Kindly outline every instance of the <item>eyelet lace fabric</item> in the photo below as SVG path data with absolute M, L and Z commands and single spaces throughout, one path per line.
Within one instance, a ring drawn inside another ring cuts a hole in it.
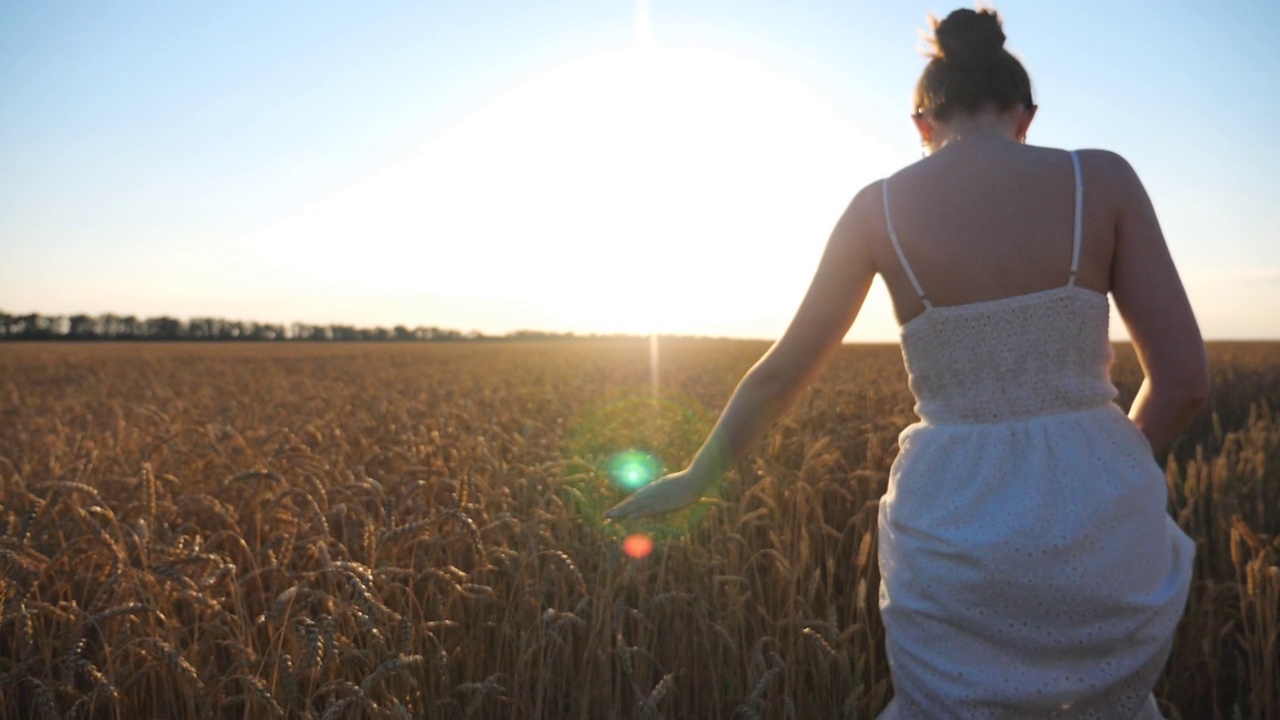
M 1160 718 L 1150 691 L 1168 655 L 1173 632 L 1186 603 L 1195 544 L 1168 517 L 1165 479 L 1144 436 L 1113 402 L 1107 297 L 1074 285 L 970 306 L 933 307 L 904 326 L 901 345 L 921 420 L 900 433 L 900 451 L 879 507 L 880 601 L 895 698 L 880 718 Z

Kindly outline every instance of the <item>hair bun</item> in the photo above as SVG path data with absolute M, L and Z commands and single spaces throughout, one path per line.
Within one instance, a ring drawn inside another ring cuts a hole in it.
M 1002 55 L 1005 38 L 997 12 L 986 10 L 977 11 L 966 9 L 952 11 L 944 20 L 934 23 L 936 56 L 950 64 L 960 65 L 983 66 L 993 63 Z

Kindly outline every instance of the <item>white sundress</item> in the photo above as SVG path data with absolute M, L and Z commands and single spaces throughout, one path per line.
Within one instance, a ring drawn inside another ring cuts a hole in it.
M 880 603 L 895 697 L 880 719 L 915 718 L 1161 718 L 1150 692 L 1165 662 L 1188 591 L 1195 545 L 1168 516 L 1165 478 L 1145 438 L 1113 401 L 1108 297 L 1075 284 L 1081 241 L 1082 189 L 1078 157 L 1071 152 L 1076 188 L 1075 223 L 1070 281 L 1063 287 L 998 300 L 948 307 L 933 307 L 914 276 L 889 220 L 888 232 L 905 271 L 927 309 L 902 327 L 902 348 L 920 421 L 904 430 L 879 511 Z M 888 187 L 885 183 L 885 216 L 889 218 Z

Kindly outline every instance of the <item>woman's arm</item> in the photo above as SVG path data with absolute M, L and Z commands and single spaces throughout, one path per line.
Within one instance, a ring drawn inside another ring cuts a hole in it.
M 1208 367 L 1204 344 L 1195 318 L 1166 243 L 1147 192 L 1130 165 L 1118 155 L 1099 152 L 1099 160 L 1106 163 L 1107 184 L 1114 184 L 1112 196 L 1117 198 L 1115 249 L 1112 262 L 1112 293 L 1136 351 L 1145 377 L 1128 414 L 1147 438 L 1156 454 L 1162 452 L 1185 428 L 1206 403 L 1209 389 Z
M 642 517 L 677 510 L 697 500 L 764 435 L 767 429 L 793 405 L 839 345 L 858 313 L 876 273 L 870 249 L 873 219 L 879 216 L 879 182 L 860 191 L 836 225 L 808 291 L 786 332 L 746 374 L 735 390 L 713 430 L 686 470 L 663 478 L 642 489 L 604 514 L 610 518 Z

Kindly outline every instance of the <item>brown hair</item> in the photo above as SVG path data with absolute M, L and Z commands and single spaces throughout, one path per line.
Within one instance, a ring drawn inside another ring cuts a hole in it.
M 1030 80 L 1022 64 L 1003 47 L 1005 38 L 1000 19 L 995 11 L 961 9 L 952 12 L 942 21 L 930 18 L 935 37 L 930 43 L 933 50 L 929 55 L 930 59 L 917 84 L 914 95 L 914 110 L 944 122 L 958 113 L 976 113 L 992 107 L 1002 114 L 1018 106 L 1033 107 Z

